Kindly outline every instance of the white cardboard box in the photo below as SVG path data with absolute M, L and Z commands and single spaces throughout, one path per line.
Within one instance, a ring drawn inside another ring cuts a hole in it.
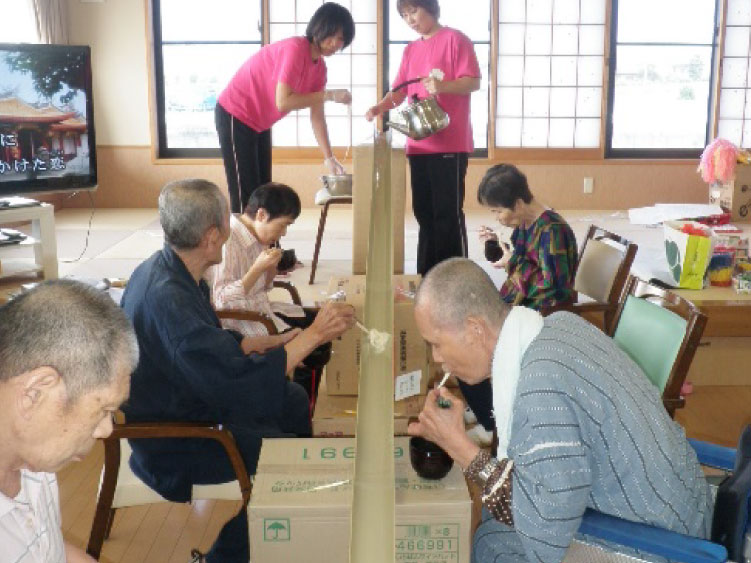
M 349 545 L 355 449 L 355 440 L 350 438 L 323 438 L 319 439 L 265 439 L 263 443 L 248 512 L 250 533 L 251 561 L 258 563 L 285 563 L 298 561 L 308 563 L 344 563 L 349 560 Z M 414 473 L 409 462 L 408 437 L 394 439 L 395 483 L 395 561 L 407 561 L 441 563 L 468 563 L 471 543 L 471 502 L 464 477 L 456 464 L 444 479 L 433 481 L 422 479 Z
M 751 221 L 751 165 L 746 165 L 738 164 L 736 168 L 736 176 L 734 180 L 724 184 L 713 184 L 710 188 L 710 203 L 720 205 L 723 209 L 731 214 L 731 221 L 738 222 L 746 222 Z
M 414 302 L 403 294 L 416 292 L 421 276 L 413 275 L 394 275 L 393 280 L 395 287 L 401 287 L 404 292 L 395 291 L 394 306 L 394 328 L 392 332 L 394 349 L 394 370 L 392 375 L 396 378 L 408 374 L 419 375 L 419 381 L 415 380 L 414 388 L 405 395 L 416 394 L 425 395 L 431 374 L 429 370 L 429 350 L 417 327 L 414 317 Z M 353 329 L 346 332 L 332 341 L 332 356 L 326 367 L 326 378 L 329 395 L 357 395 L 359 387 L 359 373 L 364 337 L 362 331 Z M 327 291 L 330 296 L 341 290 L 345 296 L 344 301 L 354 305 L 358 318 L 363 319 L 365 295 L 365 276 L 358 276 L 335 277 L 330 280 Z

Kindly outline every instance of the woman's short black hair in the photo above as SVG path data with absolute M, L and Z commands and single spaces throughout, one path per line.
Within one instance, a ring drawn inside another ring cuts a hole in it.
M 349 47 L 355 35 L 355 25 L 352 17 L 350 13 L 345 7 L 333 2 L 325 2 L 316 11 L 311 18 L 307 26 L 305 34 L 308 41 L 318 46 L 324 39 L 335 35 L 341 30 L 344 42 L 343 48 Z
M 433 16 L 437 21 L 440 17 L 440 8 L 438 0 L 397 0 L 397 12 L 401 15 L 403 14 L 407 7 L 412 7 L 417 8 L 421 7 Z
M 510 164 L 498 164 L 487 170 L 478 187 L 478 202 L 484 206 L 495 208 L 501 207 L 509 209 L 513 208 L 519 199 L 528 204 L 532 201 L 533 197 L 529 189 L 526 176 L 517 168 Z
M 244 210 L 244 214 L 252 218 L 256 216 L 257 211 L 261 208 L 265 209 L 269 215 L 269 219 L 272 220 L 281 217 L 290 217 L 295 219 L 300 215 L 301 209 L 301 202 L 297 193 L 289 186 L 285 184 L 273 182 L 269 182 L 258 187 L 251 194 Z

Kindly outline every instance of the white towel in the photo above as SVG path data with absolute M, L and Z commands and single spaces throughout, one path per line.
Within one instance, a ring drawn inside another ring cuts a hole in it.
M 513 408 L 520 371 L 520 364 L 523 356 L 530 343 L 537 337 L 543 326 L 543 317 L 536 311 L 520 306 L 515 306 L 508 315 L 502 327 L 494 353 L 491 373 L 493 392 L 493 400 L 494 414 L 498 436 L 498 450 L 497 457 L 501 459 L 507 457 L 507 450 L 510 438 Z

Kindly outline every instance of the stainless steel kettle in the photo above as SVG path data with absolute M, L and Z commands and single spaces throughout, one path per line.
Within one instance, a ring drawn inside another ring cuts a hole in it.
M 407 107 L 399 111 L 405 123 L 388 121 L 387 125 L 406 135 L 415 140 L 420 140 L 428 137 L 446 128 L 449 124 L 450 119 L 448 115 L 439 105 L 434 97 L 430 96 L 421 100 L 414 94 L 411 102 Z

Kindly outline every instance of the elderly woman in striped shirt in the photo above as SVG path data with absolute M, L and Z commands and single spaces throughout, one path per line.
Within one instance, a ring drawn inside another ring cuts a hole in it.
M 265 342 L 261 347 L 268 348 L 284 344 L 298 332 L 312 324 L 318 310 L 304 308 L 290 303 L 270 301 L 269 294 L 283 251 L 275 246 L 300 214 L 301 204 L 298 194 L 290 187 L 284 184 L 271 182 L 259 187 L 252 193 L 242 214 L 231 214 L 230 219 L 230 235 L 224 247 L 222 262 L 211 269 L 207 275 L 212 292 L 213 303 L 216 309 L 234 309 L 262 313 L 273 321 L 279 335 L 269 335 L 263 323 L 245 320 L 225 319 L 221 322 L 224 328 L 235 330 L 246 336 Z M 303 360 L 306 367 L 297 369 L 295 373 L 295 380 L 303 385 L 310 394 L 315 392 L 322 368 L 330 357 L 331 343 L 324 343 Z

